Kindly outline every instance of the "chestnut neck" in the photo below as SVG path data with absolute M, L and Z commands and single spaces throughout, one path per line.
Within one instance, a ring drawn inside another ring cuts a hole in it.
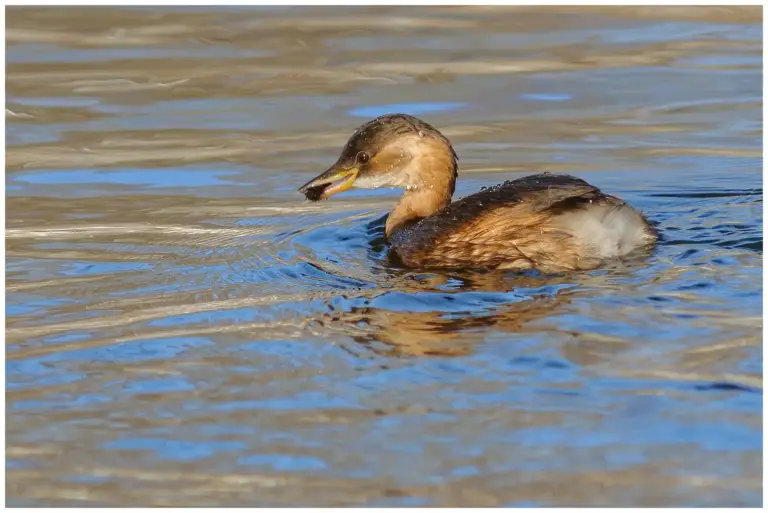
M 397 231 L 423 218 L 433 215 L 443 208 L 450 204 L 455 185 L 457 173 L 457 165 L 452 150 L 448 151 L 421 155 L 410 174 L 409 184 L 404 194 L 388 216 L 385 227 L 385 234 L 388 239 Z

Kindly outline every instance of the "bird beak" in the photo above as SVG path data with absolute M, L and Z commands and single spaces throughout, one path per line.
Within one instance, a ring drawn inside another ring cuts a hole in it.
M 304 194 L 306 198 L 312 201 L 318 201 L 322 199 L 326 199 L 331 196 L 346 191 L 351 187 L 358 175 L 359 169 L 355 167 L 348 169 L 342 169 L 334 165 L 326 171 L 304 185 L 297 192 Z

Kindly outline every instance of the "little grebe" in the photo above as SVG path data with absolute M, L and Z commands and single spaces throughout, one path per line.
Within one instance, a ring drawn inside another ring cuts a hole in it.
M 427 123 L 409 115 L 393 114 L 379 117 L 358 128 L 344 147 L 339 160 L 326 171 L 298 189 L 308 200 L 317 201 L 352 188 L 397 187 L 406 189 L 404 194 L 387 218 L 385 232 L 387 239 L 404 265 L 414 268 L 537 269 L 548 272 L 592 269 L 640 249 L 652 247 L 657 239 L 656 232 L 643 215 L 619 198 L 602 193 L 599 189 L 576 177 L 546 173 L 522 177 L 481 191 L 452 203 L 458 167 L 456 154 L 447 138 Z

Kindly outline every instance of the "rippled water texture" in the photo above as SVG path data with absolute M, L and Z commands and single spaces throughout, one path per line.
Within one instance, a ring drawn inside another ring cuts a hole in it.
M 12 8 L 7 12 L 6 228 L 6 487 L 9 505 L 260 506 L 274 505 L 471 506 L 533 505 L 726 506 L 761 505 L 762 300 L 761 15 L 760 8 L 335 8 Z M 665 239 L 647 261 L 618 268 L 572 275 L 413 272 L 391 267 L 382 238 L 382 218 L 397 196 L 396 190 L 355 191 L 318 204 L 307 203 L 294 190 L 331 163 L 354 128 L 377 114 L 401 110 L 424 118 L 450 136 L 461 158 L 457 196 L 524 174 L 545 171 L 572 173 L 632 202 L 657 223 Z

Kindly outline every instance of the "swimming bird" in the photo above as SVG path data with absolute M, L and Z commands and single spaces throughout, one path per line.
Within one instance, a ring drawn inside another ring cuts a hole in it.
M 386 219 L 385 235 L 393 251 L 404 265 L 411 268 L 540 270 L 546 272 L 590 270 L 655 245 L 658 233 L 641 213 L 621 199 L 605 193 L 580 178 L 563 174 L 544 173 L 521 177 L 480 191 L 451 203 L 458 174 L 458 158 L 449 140 L 430 124 L 407 114 L 388 114 L 365 123 L 352 134 L 336 163 L 298 190 L 312 201 L 319 201 L 354 187 L 367 189 L 387 187 L 404 189 L 404 193 Z

